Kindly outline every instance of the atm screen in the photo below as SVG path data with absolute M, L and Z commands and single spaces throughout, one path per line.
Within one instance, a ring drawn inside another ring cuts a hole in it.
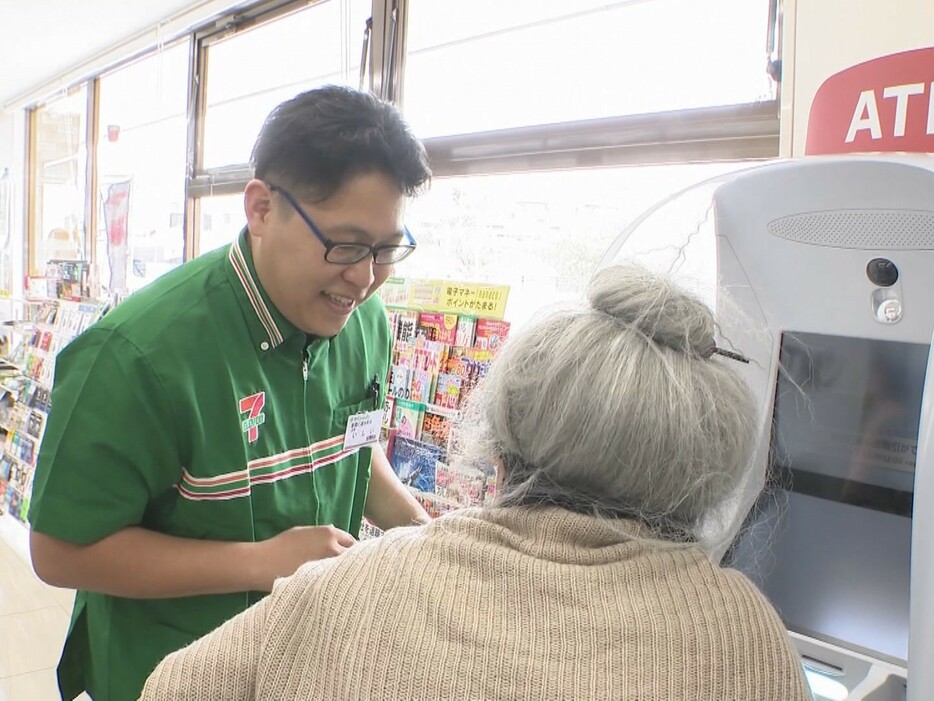
M 763 493 L 726 562 L 748 574 L 772 601 L 790 630 L 903 664 L 907 658 L 911 508 L 921 402 L 929 346 L 788 331 L 782 337 L 781 360 L 784 371 L 777 380 L 771 447 L 772 485 Z
M 860 507 L 910 517 L 922 393 L 928 353 L 927 345 L 798 333 L 785 333 L 782 340 L 781 361 L 784 372 L 779 374 L 773 419 L 772 470 L 794 492 Z

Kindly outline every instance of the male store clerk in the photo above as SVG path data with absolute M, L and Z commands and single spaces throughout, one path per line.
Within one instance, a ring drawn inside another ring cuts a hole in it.
M 330 86 L 301 94 L 277 107 L 265 121 L 253 151 L 254 177 L 243 191 L 247 225 L 231 245 L 192 260 L 130 297 L 59 353 L 51 411 L 38 460 L 30 517 L 32 557 L 37 574 L 51 585 L 78 589 L 71 625 L 57 673 L 63 699 L 72 699 L 86 689 L 94 701 L 136 700 L 148 675 L 163 657 L 209 632 L 263 597 L 277 577 L 288 576 L 306 561 L 338 555 L 353 544 L 364 514 L 382 528 L 428 521 L 426 513 L 396 478 L 378 445 L 358 445 L 356 437 L 382 413 L 391 342 L 385 310 L 375 292 L 416 243 L 402 223 L 404 202 L 431 178 L 424 151 L 395 108 L 363 92 Z

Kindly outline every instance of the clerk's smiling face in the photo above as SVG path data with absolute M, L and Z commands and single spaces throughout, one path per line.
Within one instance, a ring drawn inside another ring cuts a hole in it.
M 245 188 L 245 206 L 253 256 L 259 279 L 274 304 L 286 318 L 305 333 L 322 337 L 332 337 L 341 330 L 356 308 L 378 289 L 393 272 L 393 265 L 376 265 L 371 255 L 352 265 L 333 264 L 325 260 L 325 247 L 281 193 L 272 191 L 267 183 L 252 179 Z M 317 202 L 304 197 L 300 190 L 291 194 L 325 237 L 336 243 L 362 243 L 372 245 L 391 245 L 403 243 L 404 194 L 392 179 L 379 171 L 353 176 L 329 198 Z

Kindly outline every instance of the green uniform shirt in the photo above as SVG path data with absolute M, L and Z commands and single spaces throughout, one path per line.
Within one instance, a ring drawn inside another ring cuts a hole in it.
M 376 295 L 359 307 L 336 337 L 311 341 L 281 315 L 259 285 L 245 229 L 234 244 L 185 264 L 129 298 L 74 341 L 58 355 L 52 406 L 38 460 L 29 519 L 35 531 L 85 545 L 130 525 L 186 538 L 249 542 L 267 539 L 295 525 L 332 524 L 355 535 L 360 528 L 370 472 L 370 449 L 343 450 L 343 435 L 349 415 L 383 406 L 391 340 L 384 308 Z M 165 655 L 189 643 L 255 603 L 263 595 L 248 593 L 155 600 L 134 600 L 81 591 L 76 598 L 70 631 L 59 667 L 59 682 L 67 700 L 86 688 L 96 701 L 136 700 L 149 673 Z

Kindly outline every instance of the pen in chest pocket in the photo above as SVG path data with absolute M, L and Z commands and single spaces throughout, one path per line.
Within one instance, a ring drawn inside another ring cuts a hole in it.
M 373 397 L 373 410 L 378 409 L 379 399 L 381 387 L 378 376 L 374 375 L 372 380 L 368 388 L 368 394 Z

